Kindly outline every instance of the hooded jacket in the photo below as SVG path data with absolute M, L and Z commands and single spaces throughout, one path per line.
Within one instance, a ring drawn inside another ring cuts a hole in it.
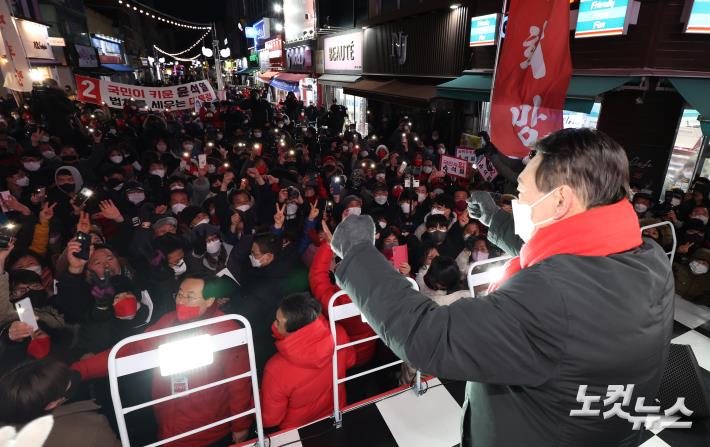
M 315 255 L 309 273 L 309 282 L 313 296 L 321 303 L 324 315 L 328 318 L 328 306 L 330 298 L 341 289 L 331 281 L 329 274 L 330 265 L 334 256 L 329 243 L 322 243 Z M 374 336 L 376 334 L 369 325 L 363 322 L 360 316 L 345 319 L 340 322 L 350 340 L 355 341 Z M 356 354 L 356 365 L 364 365 L 373 358 L 376 348 L 375 340 L 363 343 L 354 346 Z M 336 300 L 336 306 L 351 303 L 351 299 L 345 295 Z
M 316 320 L 284 338 L 277 338 L 275 344 L 278 352 L 266 363 L 262 385 L 262 415 L 264 426 L 269 427 L 277 426 L 281 429 L 298 427 L 328 415 L 333 411 L 332 378 L 332 359 L 334 345 L 328 322 L 320 315 Z M 346 370 L 355 364 L 355 353 L 352 347 L 339 350 L 338 359 L 338 377 L 344 377 Z M 344 329 L 336 324 L 336 334 L 339 345 L 350 342 Z M 339 399 L 341 407 L 346 403 L 345 387 L 342 383 L 339 387 Z

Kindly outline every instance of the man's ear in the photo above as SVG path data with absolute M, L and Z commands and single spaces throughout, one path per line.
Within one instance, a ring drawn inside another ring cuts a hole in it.
M 566 185 L 562 185 L 555 194 L 556 204 L 555 217 L 560 218 L 568 214 L 570 210 L 581 204 L 580 199 L 572 188 Z

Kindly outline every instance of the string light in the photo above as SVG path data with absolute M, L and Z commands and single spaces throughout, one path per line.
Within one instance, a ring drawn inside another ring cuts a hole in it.
M 168 15 L 133 0 L 132 4 L 127 1 L 127 0 L 118 0 L 119 5 L 125 5 L 130 11 L 131 7 L 135 11 L 148 17 L 180 28 L 198 30 L 211 30 L 213 26 L 177 19 Z
M 182 51 L 174 53 L 169 53 L 159 49 L 157 46 L 153 45 L 154 47 L 162 53 L 171 57 L 179 56 L 188 52 L 194 48 L 199 44 L 201 43 L 203 39 L 209 35 L 210 31 L 208 30 L 194 43 L 186 49 Z
M 176 56 L 173 55 L 161 49 L 155 45 L 153 45 L 153 48 L 157 51 L 163 54 L 179 61 L 189 62 L 192 61 L 196 60 L 200 55 L 199 53 L 193 57 L 191 58 L 184 58 Z

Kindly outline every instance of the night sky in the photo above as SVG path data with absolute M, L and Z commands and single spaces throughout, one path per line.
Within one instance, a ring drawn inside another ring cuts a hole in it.
M 158 10 L 178 18 L 198 22 L 206 22 L 221 21 L 224 15 L 226 2 L 235 0 L 202 0 L 201 2 L 189 1 L 161 0 L 155 0 L 154 7 Z M 175 33 L 176 42 L 178 47 L 174 50 L 180 49 L 191 44 L 205 31 L 191 30 L 186 30 Z

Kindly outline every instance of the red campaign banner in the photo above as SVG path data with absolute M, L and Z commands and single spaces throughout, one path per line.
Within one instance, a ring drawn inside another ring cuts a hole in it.
M 218 98 L 208 80 L 201 80 L 189 83 L 162 87 L 141 86 L 119 83 L 83 76 L 75 75 L 77 86 L 77 99 L 82 102 L 103 105 L 113 108 L 122 108 L 128 103 L 134 105 L 143 110 L 164 111 L 194 109 L 197 103 L 212 103 Z
M 569 43 L 569 0 L 511 0 L 509 19 L 506 34 L 497 67 L 491 109 L 491 139 L 500 151 L 511 157 L 523 158 L 529 154 L 530 148 L 537 140 L 563 127 L 562 111 L 572 71 Z

